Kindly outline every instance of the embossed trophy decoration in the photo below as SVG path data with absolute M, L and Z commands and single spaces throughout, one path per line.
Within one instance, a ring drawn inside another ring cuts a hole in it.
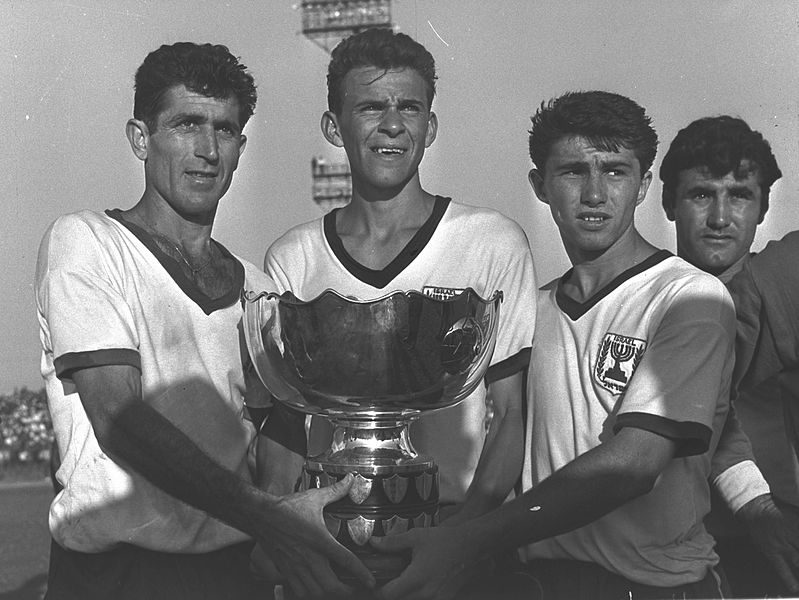
M 488 301 L 470 289 L 444 301 L 415 292 L 395 292 L 373 301 L 354 301 L 329 290 L 307 303 L 287 294 L 245 292 L 245 332 L 248 349 L 259 376 L 275 399 L 303 412 L 328 418 L 335 428 L 331 445 L 324 453 L 306 460 L 302 481 L 305 489 L 327 486 L 352 472 L 357 476 L 348 496 L 325 508 L 326 527 L 338 541 L 356 553 L 380 582 L 397 576 L 407 563 L 407 558 L 375 552 L 368 543 L 369 538 L 435 525 L 438 519 L 438 470 L 432 458 L 418 455 L 410 441 L 409 424 L 424 412 L 452 406 L 469 395 L 480 384 L 493 352 L 502 295 L 498 290 Z

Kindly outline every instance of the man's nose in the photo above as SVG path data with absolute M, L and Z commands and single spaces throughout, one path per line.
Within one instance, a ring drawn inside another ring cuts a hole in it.
M 219 155 L 219 147 L 216 130 L 211 126 L 206 128 L 202 128 L 196 141 L 195 154 L 203 158 L 209 162 L 214 163 L 218 161 Z
M 707 222 L 708 226 L 713 229 L 722 229 L 730 225 L 730 221 L 731 207 L 728 199 L 720 196 L 713 199 L 711 202 L 708 213 Z
M 390 107 L 385 112 L 382 117 L 380 124 L 380 131 L 387 134 L 391 137 L 395 137 L 404 131 L 404 125 L 401 114 L 399 112 L 396 107 Z
M 605 193 L 603 184 L 599 175 L 589 174 L 583 187 L 582 200 L 583 203 L 589 206 L 596 206 L 605 202 Z

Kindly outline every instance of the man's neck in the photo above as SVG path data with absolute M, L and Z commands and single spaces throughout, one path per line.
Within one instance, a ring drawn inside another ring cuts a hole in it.
M 750 253 L 747 252 L 734 263 L 716 276 L 726 285 L 738 272 L 742 270 L 745 265 L 750 259 Z
M 122 212 L 123 219 L 143 229 L 153 240 L 160 250 L 176 262 L 186 277 L 195 283 L 200 290 L 210 298 L 216 299 L 226 295 L 235 284 L 235 261 L 224 255 L 219 248 L 212 244 L 211 233 L 213 222 L 213 215 L 195 221 L 184 218 L 163 201 L 158 202 L 145 195 L 133 208 Z
M 214 215 L 208 215 L 193 220 L 185 217 L 177 212 L 163 200 L 159 201 L 144 196 L 135 206 L 123 213 L 123 218 L 140 226 L 150 234 L 160 236 L 169 240 L 177 245 L 183 250 L 193 255 L 200 255 L 210 244 Z
M 573 269 L 569 278 L 563 285 L 563 291 L 570 297 L 580 303 L 585 302 L 621 274 L 652 256 L 658 249 L 645 240 L 635 229 L 631 228 L 630 232 L 615 242 L 612 246 L 596 257 L 583 257 L 577 260 L 573 259 Z
M 435 204 L 435 197 L 419 188 L 418 193 L 397 195 L 389 200 L 368 200 L 355 193 L 350 204 L 337 212 L 336 230 L 348 254 L 359 263 L 368 268 L 376 270 L 383 269 L 396 258 L 432 214 Z

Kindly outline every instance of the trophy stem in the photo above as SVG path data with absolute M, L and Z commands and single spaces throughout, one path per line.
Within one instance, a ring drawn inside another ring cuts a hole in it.
M 325 452 L 306 461 L 303 476 L 303 489 L 323 487 L 341 479 L 348 473 L 355 473 L 355 479 L 348 496 L 325 507 L 324 516 L 329 531 L 337 540 L 356 554 L 373 573 L 378 581 L 385 582 L 399 575 L 409 562 L 409 556 L 380 554 L 368 544 L 370 537 L 401 533 L 413 528 L 435 526 L 438 521 L 438 468 L 431 458 L 419 455 L 411 445 L 408 428 L 419 413 L 372 416 L 328 415 L 335 428 L 331 446 Z
M 394 474 L 426 471 L 433 467 L 432 459 L 418 454 L 410 440 L 409 429 L 411 422 L 419 417 L 419 412 L 409 414 L 365 417 L 349 414 L 328 416 L 334 427 L 331 446 L 322 453 L 308 459 L 306 467 L 312 470 L 318 470 L 333 475 L 344 475 L 350 472 L 355 472 L 363 475 Z

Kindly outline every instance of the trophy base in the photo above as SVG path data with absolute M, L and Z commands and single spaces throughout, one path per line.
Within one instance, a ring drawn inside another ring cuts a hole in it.
M 357 556 L 370 570 L 380 585 L 398 576 L 410 563 L 410 553 L 390 554 L 379 552 L 368 543 L 371 538 L 394 535 L 419 527 L 437 526 L 439 510 L 439 492 L 438 469 L 432 459 L 418 455 L 410 444 L 407 434 L 408 420 L 389 423 L 337 422 L 333 446 L 324 454 L 307 460 L 303 472 L 303 489 L 326 487 L 342 479 L 349 473 L 354 473 L 355 479 L 347 496 L 325 507 L 324 515 L 326 526 L 333 537 Z M 339 574 L 345 582 L 352 583 L 344 572 Z M 347 443 L 336 443 L 342 439 Z

